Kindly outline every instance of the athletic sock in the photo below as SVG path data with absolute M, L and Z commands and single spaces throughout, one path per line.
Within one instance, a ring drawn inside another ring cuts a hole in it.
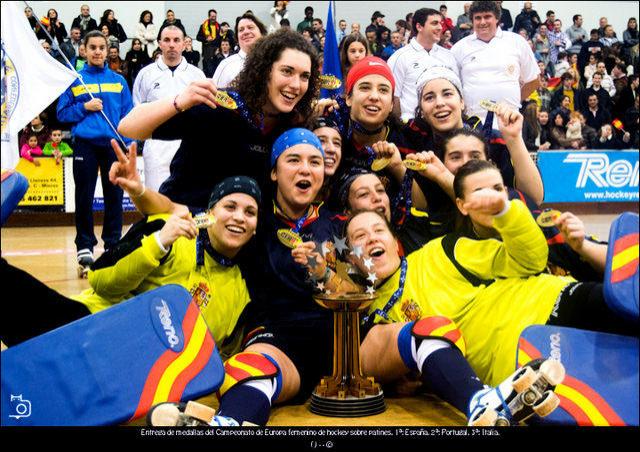
M 471 398 L 477 391 L 482 390 L 484 386 L 464 357 L 460 350 L 444 340 L 434 338 L 422 339 L 417 339 L 410 333 L 414 323 L 409 323 L 402 329 L 398 338 L 398 346 L 401 357 L 409 369 L 421 371 L 421 379 L 430 391 L 455 407 L 466 415 Z
M 222 397 L 220 401 L 220 406 L 217 415 L 229 417 L 235 420 L 241 425 L 245 422 L 247 422 L 262 426 L 266 425 L 269 417 L 271 405 L 270 399 L 265 395 L 263 391 L 252 386 L 248 383 L 239 384 L 229 389 Z

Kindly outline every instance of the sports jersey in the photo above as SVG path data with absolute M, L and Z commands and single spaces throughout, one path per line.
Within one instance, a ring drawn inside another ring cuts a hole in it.
M 233 81 L 242 70 L 244 67 L 247 55 L 242 49 L 239 52 L 228 57 L 221 61 L 217 67 L 213 75 L 212 79 L 216 86 L 223 89 L 229 87 Z
M 458 326 L 466 343 L 467 359 L 480 378 L 487 384 L 497 385 L 513 371 L 519 335 L 529 325 L 546 323 L 562 290 L 575 279 L 541 274 L 546 265 L 548 250 L 545 238 L 524 204 L 519 200 L 510 201 L 510 209 L 502 216 L 495 218 L 493 226 L 500 232 L 503 241 L 493 239 L 475 240 L 453 234 L 434 240 L 407 257 L 407 272 L 402 294 L 388 312 L 388 320 L 377 314 L 373 320 L 377 323 L 404 322 L 413 321 L 426 316 L 441 315 L 452 319 Z M 369 309 L 369 314 L 385 306 L 399 286 L 401 270 L 397 270 L 377 291 L 378 298 Z
M 158 127 L 153 133 L 153 138 L 167 140 L 182 139 L 181 144 L 170 165 L 171 174 L 158 190 L 175 202 L 198 208 L 206 208 L 213 187 L 228 176 L 245 175 L 255 179 L 264 193 L 268 193 L 271 183 L 269 179 L 271 147 L 276 138 L 292 125 L 285 115 L 279 126 L 267 132 L 262 131 L 260 125 L 254 123 L 253 118 L 249 118 L 243 101 L 237 93 L 229 91 L 239 105 L 239 109 L 231 110 L 220 107 L 213 109 L 205 105 L 199 105 L 175 116 Z
M 140 71 L 135 80 L 132 93 L 134 105 L 154 101 L 176 95 L 182 92 L 191 82 L 205 78 L 204 72 L 189 63 L 183 57 L 180 64 L 172 70 L 167 66 L 162 57 L 155 62 L 145 67 Z M 149 139 L 145 141 L 143 150 L 144 162 L 145 186 L 157 191 L 161 184 L 170 175 L 170 163 L 180 145 L 180 140 L 164 141 Z
M 238 266 L 225 266 L 215 260 L 209 252 L 205 252 L 203 265 L 197 265 L 196 256 L 196 241 L 181 237 L 174 242 L 167 254 L 162 251 L 153 233 L 161 229 L 169 215 L 152 215 L 146 220 L 134 225 L 117 245 L 103 254 L 95 263 L 88 275 L 88 280 L 92 287 L 73 298 L 87 306 L 92 313 L 98 312 L 124 300 L 167 284 L 177 284 L 182 286 L 192 294 L 219 348 L 231 335 L 242 312 L 250 300 L 245 282 Z

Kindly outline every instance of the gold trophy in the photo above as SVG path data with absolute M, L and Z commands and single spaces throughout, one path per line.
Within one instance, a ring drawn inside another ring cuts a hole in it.
M 333 371 L 331 376 L 325 376 L 316 387 L 311 398 L 310 411 L 319 415 L 335 417 L 363 417 L 381 413 L 385 411 L 384 395 L 380 385 L 374 381 L 374 378 L 363 375 L 360 360 L 360 313 L 369 307 L 377 297 L 371 286 L 365 293 L 351 291 L 334 293 L 323 291 L 314 295 L 314 299 L 320 306 L 333 311 L 334 331 Z M 349 276 L 349 264 L 338 260 L 339 248 L 336 252 L 336 272 L 339 278 L 347 282 L 347 287 L 358 287 Z

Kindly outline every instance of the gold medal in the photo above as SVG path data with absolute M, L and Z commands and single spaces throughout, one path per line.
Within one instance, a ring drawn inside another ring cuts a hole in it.
M 486 110 L 492 112 L 496 113 L 498 109 L 498 104 L 494 102 L 487 100 L 481 100 L 480 102 L 480 106 Z
M 196 214 L 193 218 L 195 222 L 198 229 L 205 229 L 212 225 L 216 223 L 216 218 L 211 214 L 207 212 Z
M 371 165 L 371 169 L 376 172 L 380 171 L 386 167 L 389 164 L 391 160 L 390 158 L 376 158 L 378 159 L 374 159 Z
M 550 209 L 544 211 L 537 217 L 536 221 L 539 226 L 544 227 L 554 227 L 555 225 L 554 220 L 560 216 L 561 212 L 557 210 Z
M 426 169 L 428 164 L 427 163 L 416 160 L 411 159 L 407 159 L 402 162 L 407 169 L 415 171 L 422 171 Z
M 294 232 L 289 229 L 279 229 L 277 232 L 277 236 L 281 243 L 286 246 L 292 249 L 296 248 L 299 245 L 303 243 L 302 239 L 300 235 Z
M 217 91 L 215 97 L 215 103 L 225 108 L 233 110 L 238 108 L 236 103 L 234 99 L 229 96 L 225 91 Z
M 341 80 L 334 76 L 330 75 L 320 75 L 319 77 L 320 87 L 323 89 L 328 89 L 332 90 L 340 88 L 342 84 Z

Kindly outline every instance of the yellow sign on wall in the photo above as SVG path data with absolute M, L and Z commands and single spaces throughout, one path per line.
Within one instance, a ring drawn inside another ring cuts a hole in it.
M 21 158 L 15 169 L 26 177 L 29 182 L 29 188 L 22 200 L 17 206 L 64 206 L 64 158 L 60 163 L 56 164 L 56 158 L 34 158 L 41 164 L 38 166 L 22 158 Z

